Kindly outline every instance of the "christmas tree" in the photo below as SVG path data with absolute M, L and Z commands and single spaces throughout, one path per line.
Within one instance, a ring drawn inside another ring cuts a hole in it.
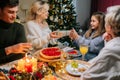
M 49 0 L 50 7 L 49 14 L 48 23 L 50 27 L 50 28 L 52 31 L 59 30 L 69 30 L 73 28 L 77 31 L 79 30 L 77 26 L 79 25 L 76 23 L 76 19 L 77 15 L 76 16 L 75 8 L 73 4 L 73 0 Z M 69 46 L 73 46 L 71 40 L 67 35 L 66 37 L 60 38 L 59 41 L 63 43 L 65 42 L 69 43 Z

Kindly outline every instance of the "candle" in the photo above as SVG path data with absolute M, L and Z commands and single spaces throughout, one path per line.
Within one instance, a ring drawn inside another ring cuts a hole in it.
M 32 57 L 31 61 L 32 65 L 32 70 L 35 71 L 37 70 L 37 59 L 33 57 Z
M 31 58 L 27 57 L 27 54 L 23 59 L 19 60 L 18 63 L 17 70 L 24 72 L 28 72 L 28 73 L 37 71 L 37 59 L 33 57 Z
M 24 67 L 25 61 L 22 59 L 21 58 L 18 62 L 17 70 L 24 72 L 25 71 Z
M 26 59 L 26 62 L 24 66 L 25 66 L 25 71 L 29 73 L 32 72 L 32 64 L 29 59 Z

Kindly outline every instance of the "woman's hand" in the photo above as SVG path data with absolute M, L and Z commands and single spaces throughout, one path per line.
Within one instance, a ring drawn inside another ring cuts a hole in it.
M 26 54 L 24 53 L 28 52 L 28 50 L 32 47 L 30 43 L 18 43 L 18 44 L 11 46 L 10 46 L 6 48 L 5 49 L 7 55 L 13 53 L 18 54 L 16 53 L 21 53 Z
M 59 38 L 63 37 L 63 33 L 58 31 L 54 31 L 50 33 L 50 37 L 53 38 Z
M 76 33 L 75 29 L 72 29 L 70 32 L 70 33 L 69 37 L 73 40 L 77 39 L 79 36 L 77 32 Z
M 112 38 L 112 36 L 106 32 L 106 33 L 103 34 L 103 39 L 107 42 L 111 40 Z

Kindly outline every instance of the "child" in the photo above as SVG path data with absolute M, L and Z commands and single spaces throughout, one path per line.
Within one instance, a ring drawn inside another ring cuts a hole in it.
M 96 12 L 92 14 L 91 21 L 90 22 L 90 26 L 88 30 L 84 35 L 85 36 L 78 35 L 76 31 L 73 29 L 71 30 L 70 35 L 69 35 L 72 40 L 75 40 L 73 42 L 78 46 L 80 46 L 80 44 L 85 44 L 89 46 L 89 50 L 85 57 L 87 61 L 88 60 L 89 60 L 93 58 L 98 55 L 99 51 L 104 47 L 104 41 L 102 37 L 103 33 L 105 32 L 104 23 L 104 14 L 101 12 Z

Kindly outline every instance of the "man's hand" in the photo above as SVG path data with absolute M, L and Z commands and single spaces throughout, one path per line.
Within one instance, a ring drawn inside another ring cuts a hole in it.
M 13 53 L 17 54 L 18 53 L 23 53 L 24 54 L 32 47 L 30 43 L 20 43 L 12 46 L 10 46 L 6 48 L 5 49 L 7 55 Z

